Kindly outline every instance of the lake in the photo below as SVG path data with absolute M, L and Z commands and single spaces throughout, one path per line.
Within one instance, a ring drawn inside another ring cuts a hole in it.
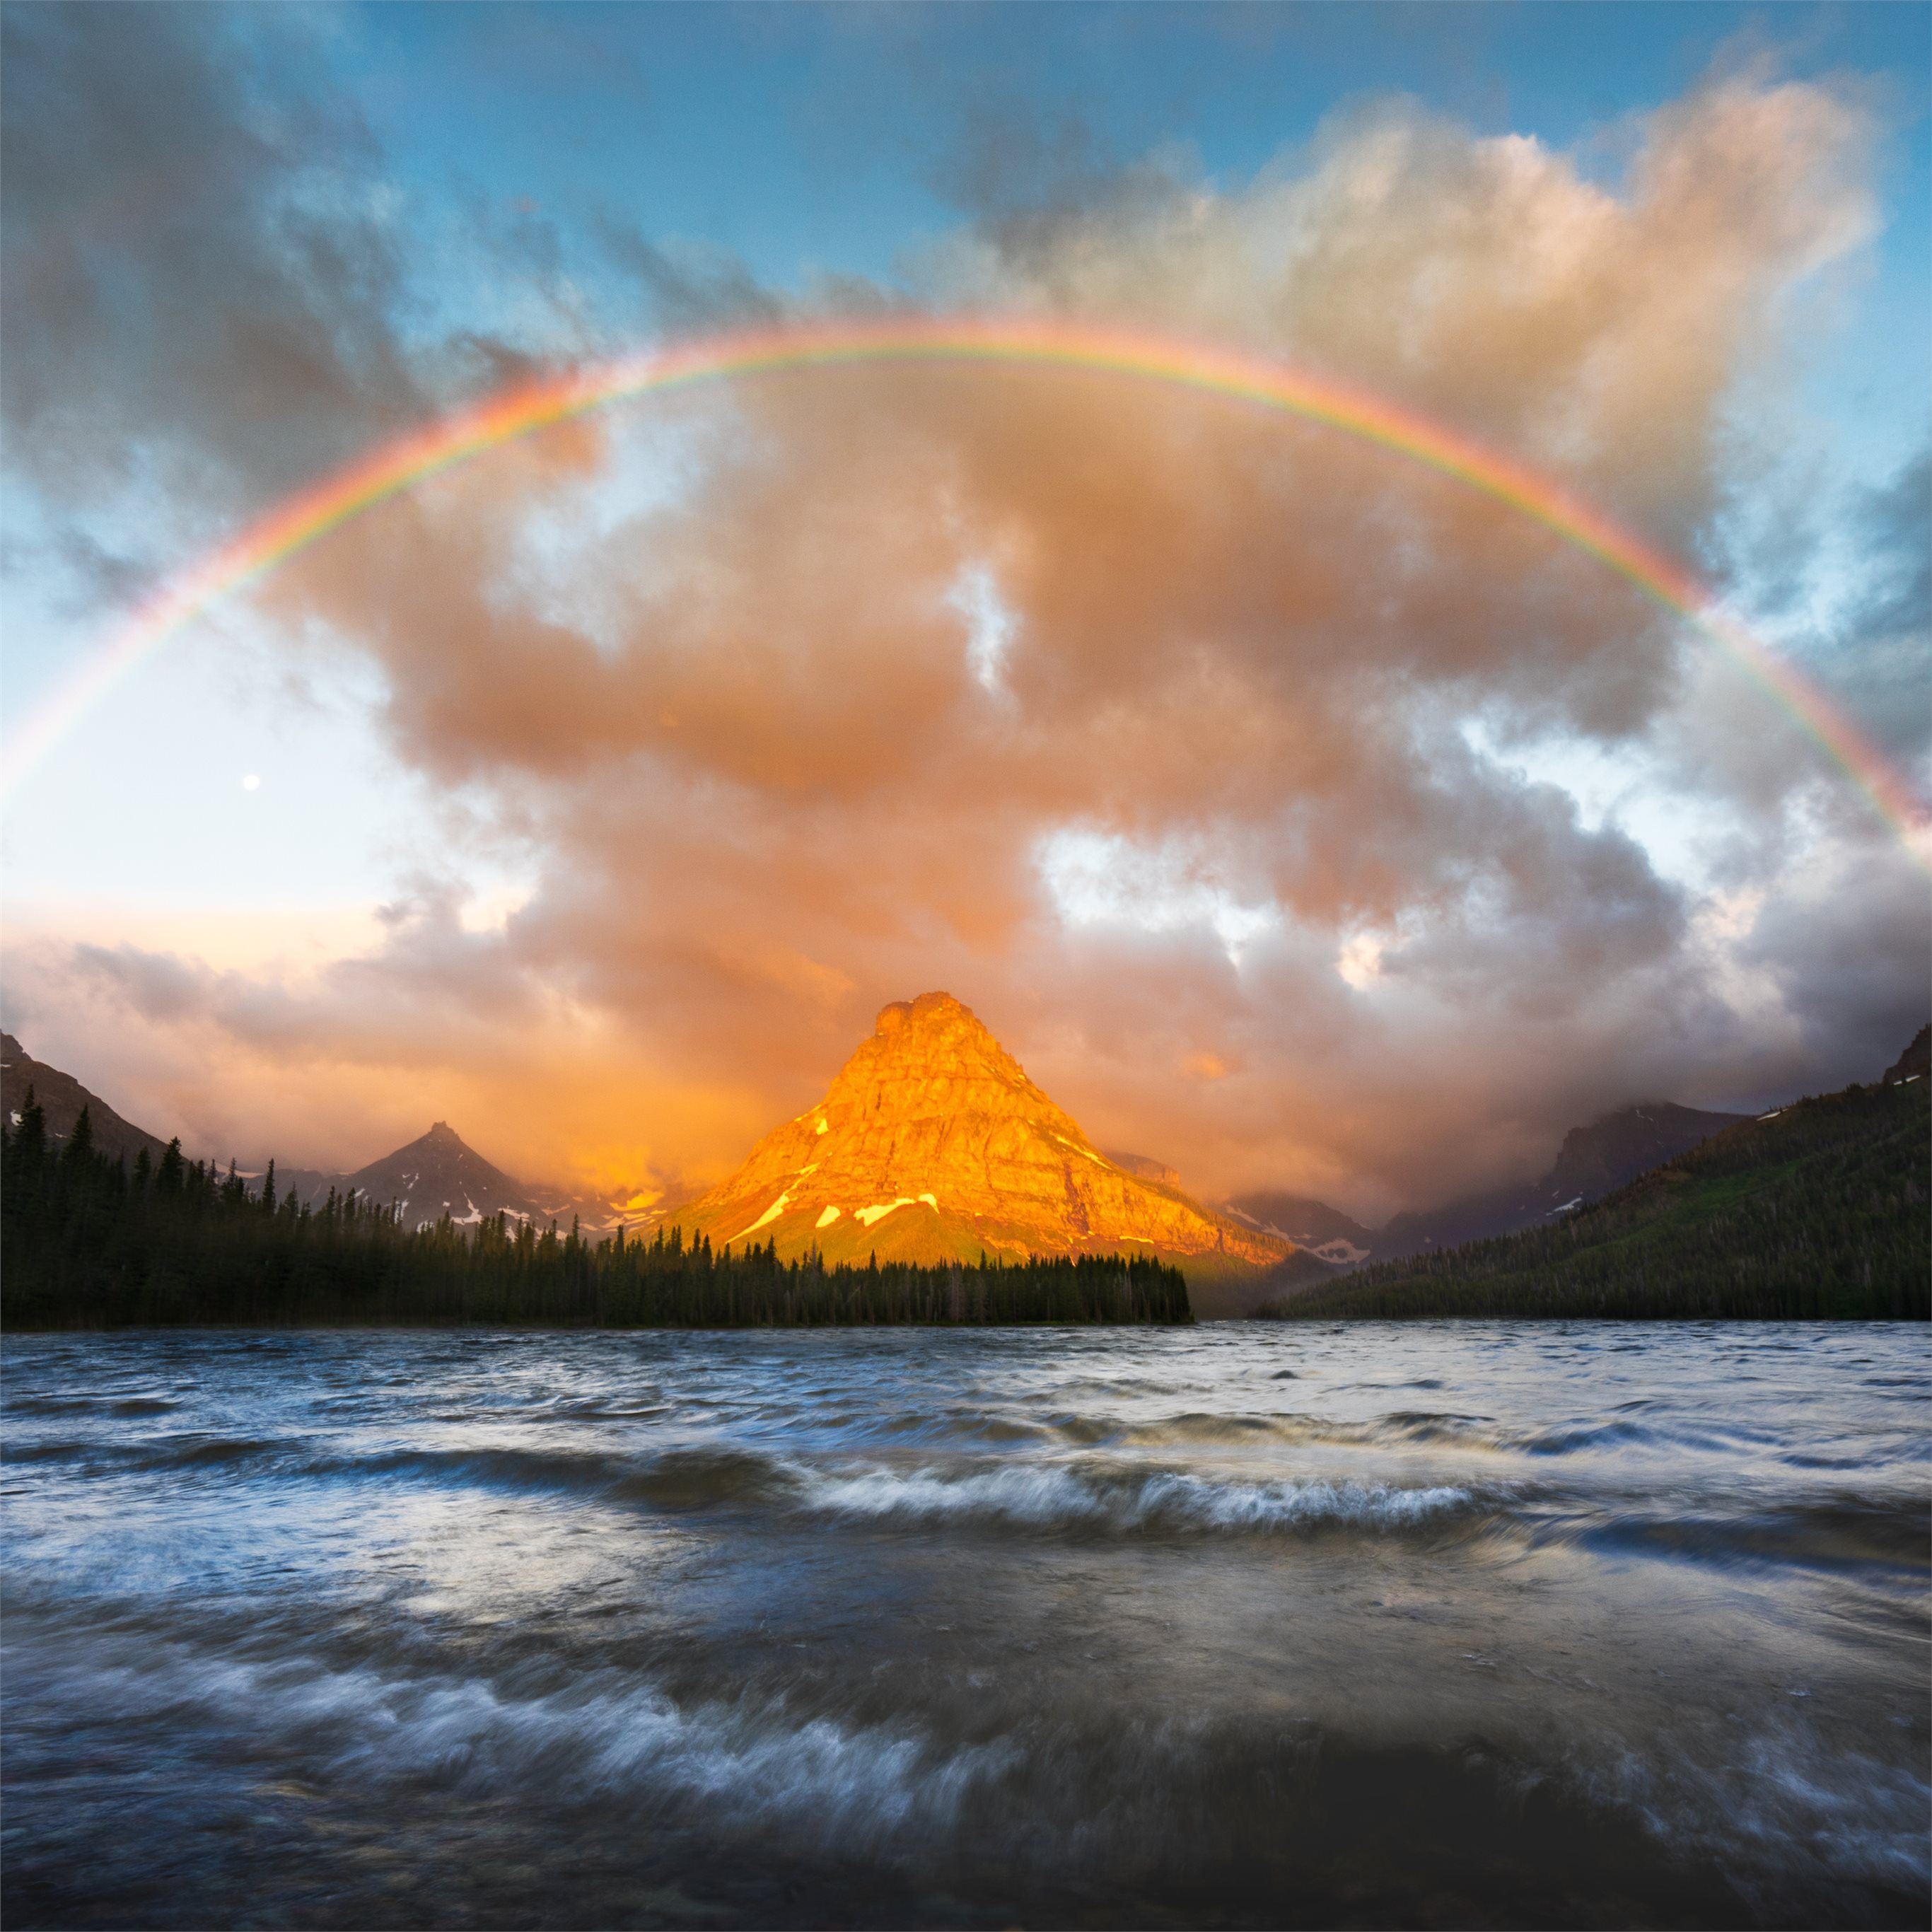
M 1932 1337 L 1917 1327 L 1448 1324 L 992 1331 L 157 1333 L 8 1336 L 4 1353 L 4 1920 L 31 1925 L 1924 1924 L 1928 1912 L 1928 1508 L 1932 1507 Z

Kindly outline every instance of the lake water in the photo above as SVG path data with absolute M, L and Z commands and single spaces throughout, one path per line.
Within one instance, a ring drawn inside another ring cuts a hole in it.
M 4 1345 L 4 1916 L 7 1925 L 1924 1924 L 1928 1916 L 1929 1336 L 1910 1328 L 1450 1324 L 1137 1330 L 560 1334 L 367 1333 L 10 1336 Z

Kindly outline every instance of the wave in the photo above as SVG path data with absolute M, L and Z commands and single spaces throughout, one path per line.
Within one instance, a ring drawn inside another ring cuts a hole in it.
M 1089 1528 L 1115 1533 L 1251 1533 L 1346 1528 L 1392 1532 L 1495 1510 L 1502 1498 L 1456 1484 L 1406 1488 L 1384 1484 L 1318 1480 L 1230 1480 L 1174 1472 L 1095 1472 L 1052 1465 L 1010 1466 L 955 1473 L 874 1468 L 808 1478 L 802 1506 L 818 1513 L 850 1519 L 916 1522 L 974 1520 L 1039 1528 Z
M 1195 1922 L 1208 1885 L 1220 1922 L 1274 1924 L 1290 1892 L 1307 1908 L 1296 1922 L 1408 1923 L 1425 1892 L 1445 1923 L 1924 1923 L 1927 1784 L 1910 1768 L 1825 1743 L 1799 1717 L 1743 1732 L 1664 1730 L 1538 1744 L 1378 1720 L 1369 1696 L 1359 1725 L 1310 1726 L 1267 1713 L 1155 1720 L 1094 1682 L 1039 1678 L 1003 1699 L 950 1697 L 924 1679 L 904 1702 L 869 1688 L 812 1694 L 752 1686 L 681 1695 L 658 1676 L 607 1664 L 571 1670 L 537 1658 L 342 1660 L 309 1652 L 242 1654 L 206 1636 L 86 1630 L 33 1616 L 9 1633 L 16 1753 L 66 1758 L 63 1714 L 86 1712 L 98 1754 L 108 1727 L 127 1741 L 140 1778 L 163 1742 L 188 1735 L 238 1764 L 408 1816 L 431 1793 L 498 1808 L 506 1798 L 557 1850 L 553 1882 L 566 1888 L 580 1852 L 673 1822 L 728 1860 L 730 1841 L 812 1848 L 848 1876 L 852 1857 L 910 1862 L 955 1887 L 975 1873 L 1104 1873 L 1166 1908 L 1144 1914 L 1121 1898 L 1113 1922 Z
M 1328 1418 L 1301 1412 L 1190 1412 L 1138 1422 L 1073 1414 L 1053 1417 L 1052 1426 L 1061 1440 L 1080 1446 L 1119 1445 L 1144 1448 L 1319 1444 L 1345 1447 L 1398 1446 L 1441 1442 L 1484 1450 L 1502 1448 L 1505 1440 L 1490 1417 L 1444 1412 L 1406 1409 L 1359 1421 Z
M 54 1396 L 32 1394 L 8 1397 L 4 1407 L 8 1415 L 134 1415 L 165 1413 L 180 1408 L 182 1399 L 173 1396 L 92 1395 Z
M 287 1456 L 296 1444 L 292 1438 L 238 1436 L 206 1432 L 193 1432 L 124 1443 L 93 1439 L 49 1438 L 6 1445 L 3 1456 L 5 1463 L 70 1462 L 89 1466 L 94 1471 L 154 1473 L 256 1464 Z
M 1844 1572 L 1890 1572 L 1921 1581 L 1932 1568 L 1932 1510 L 1924 1500 L 1840 1498 L 1736 1515 L 1625 1513 L 1598 1522 L 1568 1525 L 1545 1533 L 1547 1538 L 1603 1551 L 1700 1562 L 1723 1567 L 1758 1565 Z
M 644 1457 L 595 1451 L 499 1447 L 387 1450 L 355 1456 L 317 1453 L 309 1439 L 206 1437 L 122 1448 L 108 1458 L 115 1467 L 140 1472 L 253 1473 L 321 1481 L 403 1481 L 581 1498 L 677 1512 L 744 1506 L 852 1521 L 991 1526 L 1118 1534 L 1256 1534 L 1333 1529 L 1390 1534 L 1496 1511 L 1510 1500 L 1505 1491 L 1450 1483 L 1408 1486 L 1384 1482 L 1294 1478 L 1241 1480 L 1113 1462 L 1004 1461 L 944 1466 L 848 1461 L 828 1465 L 729 1446 L 684 1446 Z M 47 1454 L 86 1455 L 94 1444 L 43 1444 Z
M 1078 1414 L 1056 1414 L 1051 1424 L 1063 1440 L 1082 1446 L 1117 1444 L 1146 1447 L 1258 1444 L 1268 1442 L 1367 1448 L 1438 1444 L 1487 1453 L 1552 1458 L 1624 1448 L 1731 1450 L 1742 1442 L 1774 1439 L 1750 1431 L 1718 1429 L 1700 1424 L 1646 1421 L 1628 1415 L 1555 1427 L 1506 1426 L 1490 1414 L 1446 1410 L 1402 1408 L 1358 1419 L 1324 1417 L 1306 1412 L 1190 1412 L 1140 1421 Z
M 316 1657 L 248 1658 L 187 1641 L 125 1638 L 94 1646 L 85 1660 L 33 1670 L 36 1702 L 57 1701 L 136 1730 L 208 1727 L 263 1745 L 299 1744 L 308 1775 L 368 1790 L 422 1785 L 488 1796 L 514 1790 L 562 1807 L 611 1799 L 704 1802 L 715 1820 L 764 1829 L 775 1823 L 807 1824 L 862 1843 L 915 1826 L 926 1832 L 945 1826 L 970 1786 L 1004 1768 L 1013 1753 L 1004 1742 L 940 1745 L 914 1723 L 794 1709 L 784 1698 L 748 1694 L 681 1703 L 661 1684 L 616 1668 L 556 1674 L 544 1683 L 374 1664 L 341 1666 Z
M 1533 1456 L 1555 1456 L 1627 1448 L 1731 1451 L 1744 1444 L 1778 1440 L 1774 1434 L 1737 1426 L 1725 1427 L 1686 1422 L 1654 1424 L 1625 1420 L 1583 1422 L 1518 1434 L 1511 1438 L 1509 1445 Z

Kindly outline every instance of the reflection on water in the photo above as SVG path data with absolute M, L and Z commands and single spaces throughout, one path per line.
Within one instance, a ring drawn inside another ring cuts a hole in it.
M 1915 1924 L 1927 1919 L 1928 1466 L 1932 1341 L 1912 1328 L 1466 1325 L 539 1336 L 386 1334 L 10 1337 L 4 1356 L 5 1922 L 38 1924 Z

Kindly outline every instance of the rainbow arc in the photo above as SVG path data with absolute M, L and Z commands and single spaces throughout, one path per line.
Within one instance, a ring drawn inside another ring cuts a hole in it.
M 347 522 L 439 474 L 521 437 L 622 401 L 704 383 L 863 363 L 919 362 L 1063 367 L 1163 383 L 1257 406 L 1331 428 L 1474 488 L 1590 555 L 1658 603 L 1690 622 L 1788 712 L 1868 798 L 1921 864 L 1932 870 L 1932 817 L 1904 776 L 1822 691 L 1738 620 L 1689 572 L 1562 486 L 1442 425 L 1354 388 L 1244 354 L 1074 322 L 897 317 L 761 331 L 700 340 L 512 387 L 394 441 L 291 497 L 164 586 L 29 717 L 8 748 L 5 782 L 10 792 L 87 710 L 134 667 L 209 606 L 244 589 Z

